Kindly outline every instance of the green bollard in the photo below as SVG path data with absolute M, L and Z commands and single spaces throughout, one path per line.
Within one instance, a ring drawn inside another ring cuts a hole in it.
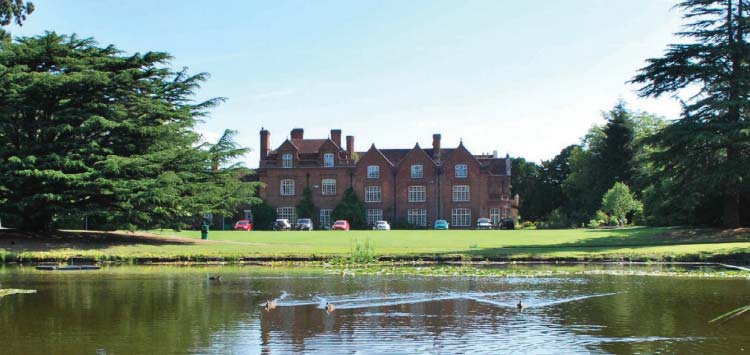
M 205 221 L 201 226 L 201 239 L 205 240 L 208 239 L 209 226 Z

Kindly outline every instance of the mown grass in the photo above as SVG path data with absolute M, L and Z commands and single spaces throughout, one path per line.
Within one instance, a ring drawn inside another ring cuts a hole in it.
M 56 243 L 45 239 L 41 236 L 13 245 L 4 244 L 0 234 L 0 256 L 5 262 L 29 260 L 63 260 L 80 257 L 104 261 L 136 262 L 151 259 L 167 259 L 181 261 L 209 261 L 213 260 L 234 261 L 257 258 L 278 259 L 298 258 L 303 259 L 358 258 L 370 260 L 376 258 L 417 259 L 446 258 L 465 260 L 503 259 L 516 260 L 526 259 L 539 260 L 643 260 L 666 261 L 703 261 L 727 258 L 750 260 L 750 234 L 745 230 L 730 231 L 657 228 L 630 228 L 610 230 L 536 230 L 490 231 L 457 230 L 443 231 L 357 231 L 341 232 L 319 231 L 308 232 L 211 231 L 208 241 L 200 241 L 200 231 L 150 231 L 161 236 L 177 236 L 173 239 L 145 242 L 142 237 L 130 243 L 123 237 L 116 243 L 107 243 L 106 237 L 90 243 L 85 238 Z

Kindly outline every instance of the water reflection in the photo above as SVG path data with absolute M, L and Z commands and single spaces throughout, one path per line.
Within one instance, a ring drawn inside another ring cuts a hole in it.
M 38 294 L 14 295 L 0 300 L 0 343 L 7 354 L 59 354 L 82 353 L 111 354 L 157 353 L 162 354 L 277 354 L 296 353 L 319 354 L 440 354 L 473 353 L 510 354 L 611 353 L 620 354 L 643 353 L 738 353 L 745 347 L 745 330 L 750 323 L 746 318 L 721 328 L 705 322 L 733 305 L 749 303 L 750 281 L 743 279 L 713 279 L 600 275 L 534 278 L 412 277 L 374 276 L 345 277 L 323 274 L 321 270 L 275 269 L 253 267 L 173 268 L 122 267 L 105 269 L 97 272 L 46 273 L 24 268 L 5 268 L 0 273 L 2 287 L 38 289 Z M 221 283 L 208 279 L 208 273 L 222 275 Z M 274 299 L 276 308 L 265 310 L 264 304 Z M 325 303 L 334 303 L 336 310 L 327 313 Z M 526 307 L 520 312 L 515 305 L 522 299 Z

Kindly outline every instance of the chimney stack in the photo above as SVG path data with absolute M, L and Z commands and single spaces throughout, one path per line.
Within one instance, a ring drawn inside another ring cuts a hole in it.
M 339 147 L 341 147 L 341 132 L 343 132 L 339 129 L 332 129 L 330 132 L 330 137 L 333 142 Z
M 433 159 L 437 161 L 441 160 L 440 159 L 441 153 L 441 135 L 439 134 L 433 134 L 433 141 L 432 145 L 433 149 Z
M 291 132 L 291 139 L 295 139 L 293 140 L 299 139 L 303 139 L 304 135 L 304 130 L 301 128 L 294 128 Z
M 266 160 L 267 157 L 270 150 L 270 133 L 267 129 L 262 128 L 260 132 L 260 159 L 261 161 Z
M 354 136 L 346 136 L 346 149 L 349 156 L 349 159 L 353 161 L 354 157 Z

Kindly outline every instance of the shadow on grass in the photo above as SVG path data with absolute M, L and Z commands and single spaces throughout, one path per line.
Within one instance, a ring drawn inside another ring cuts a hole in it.
M 77 231 L 58 231 L 39 233 L 5 229 L 0 231 L 0 248 L 13 252 L 27 252 L 50 251 L 57 249 L 68 248 L 83 250 L 96 250 L 115 246 L 136 245 L 151 245 L 155 246 L 172 245 L 190 245 L 198 243 L 193 240 L 145 234 L 137 234 L 125 232 L 99 232 Z

